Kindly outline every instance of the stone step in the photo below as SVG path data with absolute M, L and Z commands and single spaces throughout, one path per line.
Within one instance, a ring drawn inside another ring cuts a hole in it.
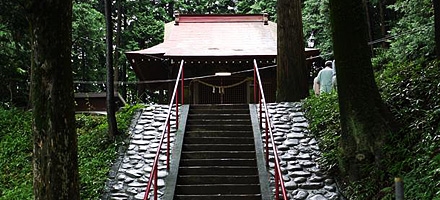
M 258 174 L 258 170 L 256 166 L 203 166 L 181 166 L 179 169 L 179 175 L 256 175 Z
M 192 115 L 188 115 L 188 120 L 199 119 L 249 119 L 250 117 L 250 115 L 248 114 L 190 114 Z
M 253 183 L 257 184 L 259 182 L 259 178 L 258 175 L 180 175 L 182 176 L 178 176 L 178 180 L 177 184 L 182 185 L 206 184 L 216 184 L 220 183 L 225 184 L 246 184 Z
M 212 130 L 223 131 L 231 131 L 235 130 L 242 131 L 252 131 L 252 125 L 250 124 L 224 124 L 220 125 L 212 124 L 191 124 L 186 126 L 186 130 L 189 131 L 208 131 Z
M 239 158 L 221 159 L 215 158 L 217 159 L 181 159 L 180 164 L 180 166 L 256 166 L 256 159 L 254 158 L 245 158 L 247 159 Z
M 183 151 L 181 155 L 182 160 L 183 159 L 215 159 L 219 158 L 219 159 L 240 158 L 255 158 L 256 154 L 255 155 L 255 151 Z
M 260 188 L 259 184 L 207 184 L 201 185 L 203 184 L 197 185 L 177 185 L 176 188 L 176 192 L 181 195 L 187 194 L 196 195 L 213 194 L 211 195 L 228 194 L 259 194 L 260 192 Z
M 222 131 L 218 130 L 210 131 L 196 131 L 190 130 L 192 131 L 186 131 L 185 136 L 186 137 L 253 137 L 253 135 L 252 131 L 246 131 L 234 130 Z
M 242 109 L 232 108 L 197 108 L 195 109 L 190 109 L 189 112 L 190 115 L 195 114 L 227 114 L 231 113 L 238 114 L 248 114 L 249 116 L 249 108 Z
M 183 147 L 183 151 L 251 151 L 255 150 L 254 144 L 184 144 Z
M 184 144 L 254 144 L 254 140 L 253 138 L 245 137 L 185 137 L 184 140 Z
M 213 125 L 228 124 L 244 124 L 248 125 L 252 123 L 251 122 L 250 119 L 190 119 L 187 121 L 187 125 L 195 125 L 204 124 L 208 125 L 215 124 Z
M 190 110 L 205 109 L 249 109 L 249 105 L 247 104 L 193 104 L 191 105 L 190 106 Z
M 213 195 L 176 195 L 174 198 L 174 200 L 261 200 L 261 195 L 259 194 L 215 194 Z

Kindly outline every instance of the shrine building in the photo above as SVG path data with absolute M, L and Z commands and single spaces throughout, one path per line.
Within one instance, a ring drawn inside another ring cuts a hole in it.
M 136 51 L 131 51 L 125 53 L 135 72 L 140 81 L 138 88 L 141 93 L 146 90 L 153 91 L 158 91 L 162 94 L 172 93 L 175 81 L 165 81 L 176 78 L 181 60 L 184 60 L 183 72 L 184 76 L 184 104 L 244 104 L 253 103 L 253 60 L 256 59 L 260 71 L 267 102 L 274 102 L 276 91 L 277 24 L 269 21 L 267 14 L 239 15 L 177 15 L 174 22 L 165 23 L 164 42 L 150 48 Z M 319 55 L 319 49 L 306 48 L 305 53 L 308 58 Z M 312 65 L 309 60 L 307 66 Z

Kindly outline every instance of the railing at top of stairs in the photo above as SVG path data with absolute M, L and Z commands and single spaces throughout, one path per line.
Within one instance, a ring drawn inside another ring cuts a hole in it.
M 157 200 L 158 192 L 157 193 L 158 187 L 157 181 L 158 177 L 158 173 L 159 157 L 161 152 L 161 148 L 164 142 L 164 139 L 167 138 L 167 158 L 166 162 L 167 166 L 167 170 L 169 170 L 170 158 L 170 129 L 171 111 L 173 107 L 174 101 L 175 99 L 176 119 L 176 130 L 179 126 L 179 122 L 178 101 L 178 97 L 177 90 L 178 92 L 179 80 L 181 83 L 181 105 L 183 105 L 183 99 L 184 95 L 183 88 L 183 70 L 184 60 L 181 60 L 179 71 L 177 76 L 173 93 L 168 109 L 168 113 L 163 127 L 167 127 L 162 130 L 162 134 L 159 145 L 155 156 L 151 172 L 150 173 L 148 184 L 146 188 L 145 193 L 144 200 L 146 200 L 149 198 L 150 190 L 151 186 L 154 185 L 153 193 L 154 195 L 154 199 Z
M 258 80 L 258 88 L 259 114 L 260 128 L 262 127 L 263 117 L 263 111 L 265 114 L 265 155 L 266 165 L 269 166 L 269 142 L 268 140 L 270 136 L 274 157 L 275 185 L 275 200 L 279 200 L 279 190 L 281 185 L 281 189 L 282 195 L 284 200 L 288 200 L 284 181 L 282 177 L 281 169 L 280 167 L 277 148 L 274 142 L 273 129 L 272 123 L 270 118 L 270 114 L 268 111 L 266 100 L 260 75 L 257 62 L 254 58 L 254 98 L 255 106 L 257 101 L 256 92 L 257 87 L 256 86 Z

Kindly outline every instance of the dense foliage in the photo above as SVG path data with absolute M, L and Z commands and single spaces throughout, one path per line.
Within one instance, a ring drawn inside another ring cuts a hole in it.
M 440 78 L 439 74 L 440 68 L 437 62 L 433 61 L 434 57 L 434 42 L 433 11 L 431 1 L 397 0 L 384 7 L 387 16 L 386 27 L 388 36 L 382 41 L 387 42 L 382 46 L 375 45 L 373 57 L 376 80 L 383 99 L 389 108 L 396 122 L 396 130 L 383 148 L 386 153 L 380 168 L 372 166 L 368 169 L 371 175 L 369 177 L 353 183 L 344 182 L 344 178 L 338 175 L 338 157 L 339 153 L 338 142 L 340 135 L 338 103 L 336 94 L 306 98 L 304 106 L 307 111 L 306 115 L 310 120 L 311 132 L 319 138 L 321 147 L 324 151 L 322 161 L 336 177 L 340 177 L 340 182 L 344 189 L 345 196 L 349 199 L 394 199 L 394 177 L 402 177 L 405 183 L 405 197 L 409 199 L 440 199 L 440 183 L 432 180 L 440 180 L 440 93 Z M 305 30 L 313 30 L 317 27 L 321 30 L 325 30 L 325 26 L 319 27 L 325 15 L 325 11 L 318 14 L 305 14 Z M 316 10 L 326 4 L 319 4 L 317 0 L 307 0 L 304 10 Z M 372 23 L 370 28 L 373 37 L 380 36 L 382 26 Z M 370 9 L 370 18 L 376 18 L 378 10 Z M 378 5 L 379 0 L 369 2 L 373 5 Z M 309 19 L 312 25 L 307 25 Z M 319 38 L 318 33 L 315 37 Z
M 0 108 L 0 200 L 19 199 L 32 199 L 32 144 L 31 121 L 31 113 L 29 112 L 17 109 L 6 109 Z M 112 163 L 118 154 L 119 148 L 126 145 L 125 140 L 128 134 L 123 134 L 118 136 L 114 142 L 107 139 L 107 126 L 106 117 L 102 116 L 78 114 L 76 118 L 78 138 L 78 149 L 81 199 L 98 199 L 102 193 L 105 182 Z M 127 106 L 117 113 L 117 118 L 120 132 L 125 132 L 131 123 L 132 118 L 135 112 L 141 106 Z

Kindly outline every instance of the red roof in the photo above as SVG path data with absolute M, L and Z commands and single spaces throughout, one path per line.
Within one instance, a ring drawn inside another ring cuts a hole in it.
M 263 15 L 181 15 L 176 25 L 172 22 L 167 24 L 165 30 L 165 38 L 164 42 L 151 48 L 132 52 L 126 52 L 129 54 L 138 54 L 161 55 L 168 57 L 224 57 L 247 56 L 272 56 L 276 57 L 277 51 L 276 24 L 271 22 L 265 25 Z

